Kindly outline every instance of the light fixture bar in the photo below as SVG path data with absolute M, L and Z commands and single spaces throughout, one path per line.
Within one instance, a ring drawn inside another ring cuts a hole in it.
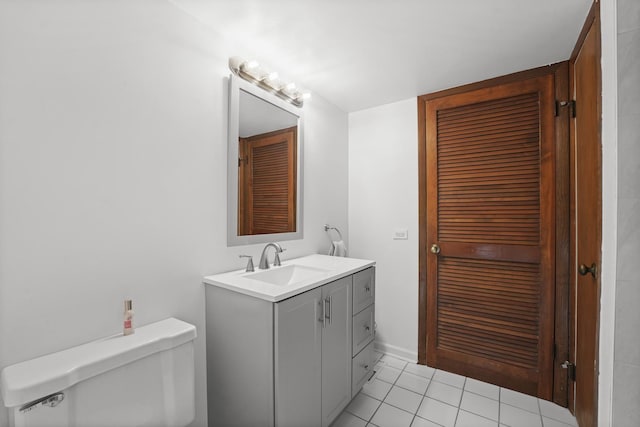
M 297 88 L 294 82 L 285 83 L 278 79 L 278 73 L 274 72 L 270 72 L 260 67 L 258 61 L 246 61 L 242 58 L 238 57 L 231 57 L 229 60 L 229 67 L 232 72 L 245 80 L 254 84 L 259 87 L 300 108 L 303 106 L 304 101 L 311 98 L 310 92 L 304 92 Z

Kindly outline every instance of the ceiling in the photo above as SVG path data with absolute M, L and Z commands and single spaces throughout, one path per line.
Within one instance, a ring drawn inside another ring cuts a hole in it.
M 238 56 L 259 61 L 264 66 L 334 104 L 347 113 L 409 98 L 443 89 L 561 61 L 569 58 L 589 9 L 592 0 L 247 0 L 170 0 L 175 4 L 219 33 Z

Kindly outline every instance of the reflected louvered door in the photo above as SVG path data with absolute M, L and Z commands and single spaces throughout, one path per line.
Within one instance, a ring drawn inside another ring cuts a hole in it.
M 252 137 L 240 139 L 239 156 L 239 235 L 247 235 L 295 232 L 296 178 L 296 128 L 292 128 Z
M 427 263 L 427 364 L 549 399 L 552 391 L 554 285 L 554 216 L 553 77 L 547 76 L 430 100 L 426 104 L 427 156 L 427 242 L 429 253 Z

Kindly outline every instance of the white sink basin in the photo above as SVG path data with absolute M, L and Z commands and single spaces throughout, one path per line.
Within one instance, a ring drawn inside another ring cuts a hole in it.
M 372 261 L 315 254 L 295 259 L 284 260 L 283 265 L 264 270 L 248 273 L 243 269 L 204 277 L 203 281 L 209 285 L 248 295 L 272 302 L 278 302 L 322 285 L 349 275 L 365 268 L 376 264 Z
M 293 264 L 284 266 L 271 268 L 271 269 L 245 275 L 245 277 L 279 286 L 285 286 L 297 283 L 319 279 L 327 275 L 330 271 L 328 270 Z

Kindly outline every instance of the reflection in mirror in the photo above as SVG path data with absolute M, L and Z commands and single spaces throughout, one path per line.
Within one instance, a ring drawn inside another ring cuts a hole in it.
M 264 91 L 232 75 L 230 79 L 228 186 L 228 245 L 234 245 L 298 239 L 302 238 L 302 219 L 300 185 L 301 171 L 300 163 L 301 139 L 301 111 Z
M 297 116 L 279 108 L 241 89 L 240 96 L 238 183 L 238 235 L 248 235 L 295 232 L 296 228 L 295 218 L 296 210 L 296 168 Z

